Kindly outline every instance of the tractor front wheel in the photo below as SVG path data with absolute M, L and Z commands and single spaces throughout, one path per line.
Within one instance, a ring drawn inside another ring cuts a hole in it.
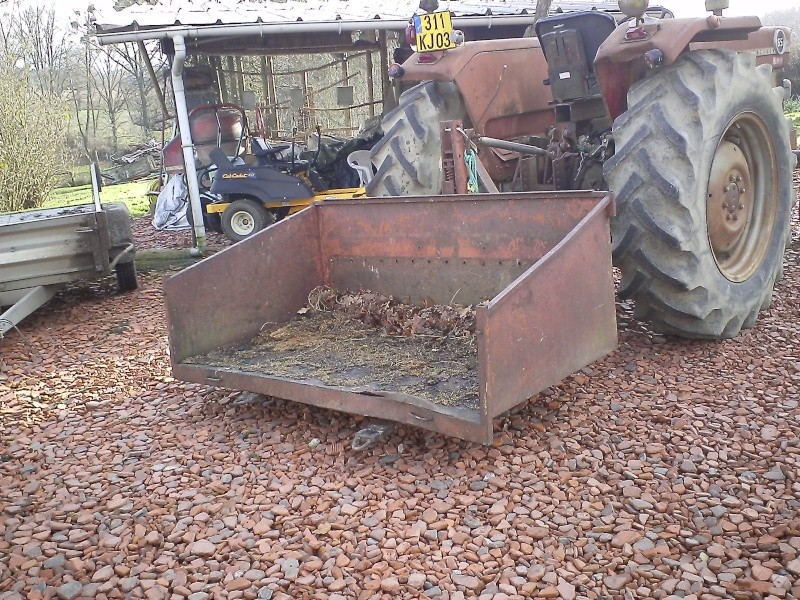
M 690 51 L 672 65 L 633 86 L 628 97 L 629 110 L 614 121 L 615 156 L 604 165 L 606 181 L 617 196 L 618 214 L 612 225 L 614 261 L 622 273 L 619 295 L 634 299 L 634 317 L 650 322 L 658 332 L 694 338 L 722 339 L 736 336 L 742 328 L 752 326 L 762 308 L 769 306 L 775 281 L 781 271 L 792 202 L 791 172 L 793 164 L 786 121 L 779 96 L 774 92 L 770 66 L 756 66 L 754 54 L 714 50 Z
M 366 195 L 373 196 L 436 195 L 441 193 L 442 184 L 441 137 L 439 129 L 439 121 L 465 118 L 465 110 L 461 96 L 455 84 L 451 82 L 427 81 L 404 92 L 399 98 L 399 106 L 383 117 L 381 124 L 385 135 L 371 150 L 371 160 L 377 171 L 366 188 Z

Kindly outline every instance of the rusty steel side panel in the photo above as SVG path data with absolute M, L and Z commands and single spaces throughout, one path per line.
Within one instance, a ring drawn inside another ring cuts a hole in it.
M 617 345 L 617 338 L 609 224 L 607 212 L 611 199 L 610 195 L 601 203 L 549 253 L 511 286 L 486 305 L 478 307 L 479 360 L 487 410 L 490 417 L 500 414 L 612 351 Z
M 536 45 L 527 50 L 500 52 L 483 52 L 476 55 L 454 79 L 463 97 L 474 129 L 482 135 L 504 139 L 510 139 L 524 135 L 543 134 L 555 121 L 554 109 L 550 104 L 553 100 L 550 87 L 544 86 L 543 82 L 549 75 L 546 60 L 540 47 Z
M 446 196 L 431 198 L 372 199 L 368 201 L 339 202 L 320 206 L 323 251 L 332 287 L 354 289 L 359 283 L 368 288 L 416 301 L 427 299 L 443 304 L 471 304 L 490 299 L 559 243 L 604 196 L 593 192 L 553 192 L 534 194 L 483 194 L 472 196 Z
M 322 281 L 317 210 L 313 207 L 288 218 L 171 277 L 164 284 L 171 355 L 173 368 L 186 358 L 253 337 L 265 322 L 287 322 L 307 301 L 308 293 Z

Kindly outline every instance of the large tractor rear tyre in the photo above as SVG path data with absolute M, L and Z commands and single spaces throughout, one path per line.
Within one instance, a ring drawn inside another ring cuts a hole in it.
M 429 81 L 420 84 L 404 92 L 399 98 L 399 106 L 386 115 L 381 122 L 384 136 L 371 150 L 371 160 L 377 171 L 366 189 L 366 195 L 373 196 L 436 195 L 442 192 L 441 138 L 439 128 L 439 121 L 464 118 L 465 111 L 462 99 L 454 83 Z
M 781 270 L 792 201 L 791 175 L 794 158 L 790 150 L 787 125 L 778 95 L 774 92 L 770 66 L 756 66 L 753 54 L 714 50 L 691 51 L 663 71 L 634 85 L 628 95 L 629 110 L 614 122 L 615 156 L 607 162 L 604 169 L 609 188 L 617 194 L 618 214 L 612 225 L 614 262 L 622 272 L 619 296 L 634 299 L 634 317 L 651 323 L 656 331 L 693 338 L 721 339 L 735 337 L 742 328 L 753 326 L 760 310 L 770 305 L 774 283 Z

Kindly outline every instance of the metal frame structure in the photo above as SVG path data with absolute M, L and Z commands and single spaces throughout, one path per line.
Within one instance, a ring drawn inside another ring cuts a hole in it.
M 381 86 L 385 102 L 389 88 L 386 32 L 404 32 L 415 3 L 398 2 L 369 11 L 355 2 L 325 2 L 324 5 L 342 9 L 342 14 L 331 15 L 305 3 L 239 5 L 227 12 L 218 6 L 202 6 L 196 9 L 179 11 L 166 6 L 131 7 L 119 13 L 99 16 L 95 24 L 98 41 L 102 45 L 136 42 L 165 109 L 164 94 L 147 54 L 141 50 L 145 42 L 160 42 L 164 52 L 171 56 L 171 79 L 185 162 L 190 202 L 194 224 L 195 254 L 202 254 L 206 245 L 197 178 L 193 157 L 193 142 L 188 124 L 188 113 L 183 75 L 187 55 L 265 55 L 290 52 L 301 53 L 334 52 L 353 46 L 352 35 L 356 32 L 374 32 L 381 58 Z M 469 40 L 520 36 L 535 20 L 536 0 L 523 0 L 510 4 L 488 0 L 477 2 L 448 2 L 447 7 L 454 15 L 453 26 L 469 33 Z M 617 3 L 603 0 L 564 0 L 553 4 L 552 10 L 587 10 L 618 11 Z M 299 10 L 306 10 L 302 15 L 293 14 Z

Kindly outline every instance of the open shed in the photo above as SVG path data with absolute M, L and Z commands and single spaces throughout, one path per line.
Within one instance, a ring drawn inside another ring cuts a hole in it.
M 135 5 L 121 11 L 99 14 L 94 25 L 100 44 L 137 43 L 145 60 L 144 43 L 157 42 L 170 63 L 170 78 L 185 167 L 197 250 L 202 251 L 205 241 L 189 117 L 192 107 L 215 99 L 256 106 L 256 126 L 276 137 L 287 133 L 286 124 L 281 121 L 280 108 L 285 103 L 305 110 L 306 119 L 293 116 L 301 131 L 310 130 L 323 112 L 336 112 L 344 116 L 333 129 L 351 133 L 360 123 L 395 107 L 400 90 L 390 82 L 387 72 L 390 62 L 410 52 L 402 34 L 414 13 L 425 12 L 410 1 L 386 0 L 376 3 L 359 0 L 289 0 L 285 2 L 241 2 L 229 5 L 219 2 Z M 472 0 L 435 3 L 423 0 L 424 7 L 451 11 L 454 27 L 465 32 L 466 39 L 482 39 L 520 37 L 535 20 L 537 1 Z M 298 85 L 281 90 L 276 84 L 275 58 L 288 55 L 327 56 L 324 66 L 338 69 L 338 77 L 329 86 L 308 86 L 308 72 L 320 67 L 313 63 L 283 75 L 300 76 Z M 550 12 L 585 10 L 617 11 L 617 2 L 565 0 L 554 2 Z M 158 76 L 148 62 L 165 113 L 172 115 Z M 335 100 L 324 102 L 318 97 L 323 90 L 335 95 Z M 257 77 L 260 85 L 246 85 L 245 77 Z M 243 57 L 251 57 L 249 68 L 242 63 Z

